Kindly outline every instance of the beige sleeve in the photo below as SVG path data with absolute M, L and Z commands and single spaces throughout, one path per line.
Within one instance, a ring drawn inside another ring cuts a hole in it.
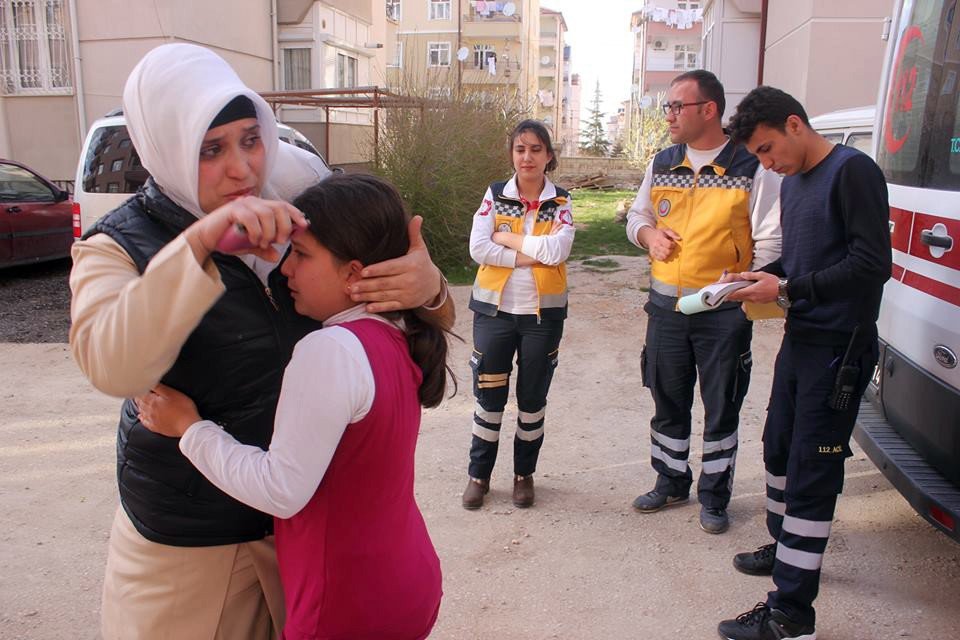
M 184 342 L 225 289 L 215 264 L 209 260 L 203 268 L 198 264 L 186 240 L 181 235 L 156 254 L 141 277 L 129 255 L 113 240 L 102 233 L 87 240 L 75 242 L 72 251 L 73 267 L 69 278 L 72 294 L 71 309 L 70 348 L 81 370 L 97 389 L 112 396 L 131 397 L 144 393 L 157 384 L 175 361 Z

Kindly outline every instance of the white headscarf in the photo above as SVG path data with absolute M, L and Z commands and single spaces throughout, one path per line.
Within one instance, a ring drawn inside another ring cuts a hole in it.
M 265 179 L 270 176 L 276 159 L 279 142 L 275 117 L 266 101 L 244 84 L 230 66 L 212 51 L 192 44 L 178 43 L 162 45 L 148 52 L 131 73 L 124 88 L 123 107 L 129 133 L 142 163 L 163 192 L 180 206 L 199 217 L 204 214 L 198 202 L 199 153 L 203 138 L 215 116 L 234 98 L 241 95 L 248 97 L 255 105 L 265 151 Z

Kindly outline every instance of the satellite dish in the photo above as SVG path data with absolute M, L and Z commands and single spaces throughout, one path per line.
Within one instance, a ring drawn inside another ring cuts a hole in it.
M 546 66 L 550 64 L 551 59 L 550 57 L 546 55 L 542 57 L 540 61 L 542 65 Z
M 646 109 L 650 107 L 652 103 L 652 99 L 649 95 L 645 95 L 639 100 L 639 105 L 641 109 Z
M 505 16 L 510 17 L 514 15 L 516 11 L 516 5 L 512 2 L 506 2 L 503 7 L 502 12 Z
M 465 47 L 460 47 L 457 51 L 456 56 L 459 61 L 464 61 L 468 58 L 469 54 L 469 48 Z

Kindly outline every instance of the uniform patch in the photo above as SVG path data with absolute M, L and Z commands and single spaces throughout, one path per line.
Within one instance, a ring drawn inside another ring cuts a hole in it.
M 660 217 L 664 217 L 668 215 L 670 211 L 671 207 L 671 203 L 669 199 L 664 198 L 659 201 L 658 206 L 658 213 Z
M 486 199 L 483 200 L 479 214 L 481 216 L 487 216 L 491 211 L 493 207 L 493 201 Z
M 573 224 L 571 212 L 568 210 L 562 210 L 559 217 L 562 224 L 569 225 Z
M 497 228 L 498 231 L 503 232 L 510 232 L 512 231 L 512 227 L 507 223 L 501 223 Z

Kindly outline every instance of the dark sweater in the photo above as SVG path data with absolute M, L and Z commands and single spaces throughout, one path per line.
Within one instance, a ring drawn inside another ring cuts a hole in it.
M 792 303 L 787 316 L 787 332 L 794 340 L 824 344 L 843 344 L 857 326 L 862 337 L 876 336 L 876 323 L 884 283 L 890 277 L 892 257 L 888 222 L 889 210 L 886 184 L 881 170 L 867 155 L 851 147 L 837 145 L 822 161 L 806 173 L 785 177 L 781 187 L 782 257 L 762 270 L 788 278 L 788 295 Z

